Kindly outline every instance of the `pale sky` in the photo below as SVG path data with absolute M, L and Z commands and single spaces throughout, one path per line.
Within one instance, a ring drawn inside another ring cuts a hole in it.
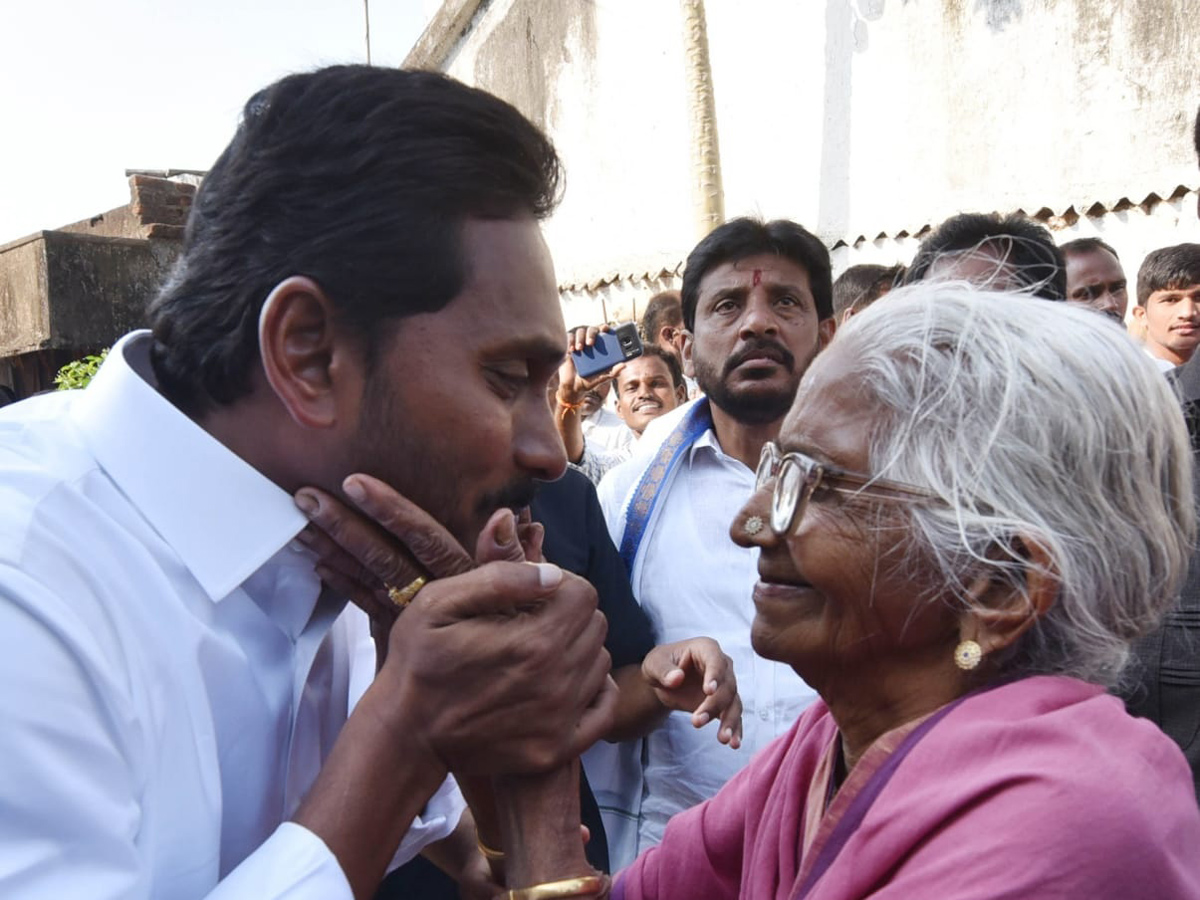
M 232 136 L 242 104 L 257 90 L 286 73 L 337 62 L 366 62 L 364 0 L 0 0 L 0 245 L 38 230 L 57 228 L 129 202 L 125 168 L 207 169 Z M 435 0 L 369 0 L 372 63 L 398 66 L 440 3 Z

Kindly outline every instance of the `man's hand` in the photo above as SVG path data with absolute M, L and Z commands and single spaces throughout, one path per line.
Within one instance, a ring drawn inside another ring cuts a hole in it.
M 571 353 L 594 345 L 597 335 L 611 330 L 609 325 L 576 328 L 567 334 L 567 354 L 558 372 L 558 386 L 555 397 L 556 412 L 555 419 L 569 460 L 574 463 L 580 463 L 584 450 L 581 408 L 586 394 L 615 379 L 626 364 L 619 363 L 608 370 L 587 378 L 580 376 L 577 371 Z
M 712 638 L 699 637 L 654 647 L 642 661 L 642 675 L 662 705 L 669 709 L 691 712 L 693 726 L 702 728 L 715 718 L 721 720 L 717 739 L 735 749 L 740 747 L 742 732 L 742 703 L 739 696 L 732 661 Z
M 612 327 L 606 324 L 599 326 L 579 327 L 567 333 L 567 354 L 559 370 L 559 378 L 558 399 L 560 404 L 565 406 L 579 403 L 587 392 L 615 379 L 626 364 L 620 363 L 607 370 L 590 377 L 583 377 L 578 374 L 571 354 L 593 346 L 599 334 L 612 331 Z
M 377 479 L 355 474 L 343 486 L 362 513 L 313 488 L 300 493 L 317 504 L 308 514 L 320 531 L 308 543 L 323 556 L 319 571 L 330 586 L 344 591 L 362 607 L 376 609 L 388 602 L 385 585 L 404 586 L 420 573 L 432 578 L 390 628 L 387 660 L 361 702 L 387 720 L 392 709 L 405 709 L 396 738 L 398 745 L 417 742 L 429 747 L 448 769 L 469 774 L 549 770 L 582 752 L 611 727 L 616 690 L 608 676 L 610 660 L 603 646 L 607 623 L 597 609 L 595 591 L 586 581 L 545 563 L 489 562 L 479 566 L 436 521 Z M 516 560 L 540 547 L 540 532 L 529 524 L 519 524 L 509 510 L 499 510 L 481 533 L 477 550 L 482 558 Z

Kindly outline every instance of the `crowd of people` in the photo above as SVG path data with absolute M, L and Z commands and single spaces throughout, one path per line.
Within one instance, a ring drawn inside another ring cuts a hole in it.
M 179 264 L 149 310 L 150 327 L 121 338 L 88 388 L 27 399 L 0 410 L 0 648 L 4 764 L 0 769 L 0 891 L 5 897 L 570 898 L 1200 897 L 1200 558 L 1196 551 L 1200 465 L 1200 244 L 1162 248 L 1140 265 L 1130 335 L 1126 278 L 1116 251 L 1097 238 L 1056 245 L 1048 230 L 1021 216 L 958 214 L 931 231 L 908 266 L 853 266 L 834 281 L 828 248 L 798 222 L 736 218 L 717 227 L 688 254 L 679 291 L 653 296 L 641 323 L 643 353 L 597 375 L 581 376 L 568 352 L 594 346 L 607 324 L 566 329 L 541 225 L 560 197 L 561 163 L 547 138 L 508 103 L 434 73 L 344 65 L 286 77 L 256 94 L 195 198 Z

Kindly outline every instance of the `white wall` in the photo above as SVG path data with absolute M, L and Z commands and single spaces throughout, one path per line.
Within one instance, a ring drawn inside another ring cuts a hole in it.
M 1124 197 L 1138 205 L 1151 193 L 1168 198 L 1178 186 L 1200 187 L 1190 130 L 1200 99 L 1200 0 L 707 0 L 706 9 L 727 215 L 788 216 L 817 231 L 834 250 L 835 272 L 854 262 L 908 262 L 917 243 L 911 236 L 959 211 L 1051 210 L 1063 239 L 1098 232 L 1118 248 L 1132 278 L 1143 255 L 1157 246 L 1200 238 L 1194 194 L 1152 207 L 1087 217 L 1095 203 L 1110 210 Z M 546 228 L 567 304 L 595 296 L 640 306 L 658 288 L 638 276 L 678 267 L 695 240 L 681 14 L 678 0 L 492 0 L 448 61 L 448 72 L 541 114 L 567 165 L 566 200 Z M 522 83 L 513 73 L 528 69 L 534 73 Z

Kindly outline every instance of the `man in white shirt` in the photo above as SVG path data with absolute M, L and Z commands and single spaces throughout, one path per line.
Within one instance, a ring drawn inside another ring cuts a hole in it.
M 1189 362 L 1200 343 L 1200 244 L 1185 243 L 1158 249 L 1148 254 L 1139 269 L 1137 281 L 1137 304 L 1131 312 L 1145 332 L 1145 352 L 1153 358 L 1161 370 L 1166 371 Z
M 36 398 L 0 410 L 0 679 L 0 897 L 360 899 L 371 896 L 388 866 L 454 830 L 462 806 L 446 773 L 486 777 L 558 767 L 612 727 L 613 693 L 594 590 L 555 566 L 496 561 L 423 585 L 377 585 L 379 602 L 408 606 L 386 634 L 386 659 L 350 714 L 350 666 L 366 619 L 321 583 L 301 507 L 315 501 L 309 486 L 352 499 L 355 471 L 383 478 L 434 516 L 464 547 L 517 546 L 511 508 L 527 504 L 535 478 L 556 478 L 566 462 L 544 397 L 564 351 L 554 272 L 537 224 L 557 199 L 558 160 L 546 139 L 510 105 L 436 74 L 354 66 L 286 77 L 249 100 L 237 132 L 196 195 L 179 266 L 150 311 L 152 329 L 122 338 L 88 389 Z M 478 872 L 482 860 L 474 849 L 458 859 Z
M 751 595 L 757 576 L 757 553 L 734 545 L 727 530 L 752 488 L 763 443 L 775 439 L 806 367 L 834 333 L 829 255 L 821 241 L 794 222 L 736 219 L 714 230 L 688 256 L 682 287 L 684 323 L 691 335 L 684 345 L 684 360 L 706 395 L 650 423 L 629 461 L 608 473 L 598 491 L 613 538 L 629 566 L 634 594 L 647 611 L 661 642 L 700 632 L 716 639 L 733 660 L 744 707 L 742 748 L 734 751 L 720 744 L 685 717 L 674 714 L 639 747 L 594 748 L 584 760 L 610 830 L 610 846 L 631 847 L 620 835 L 620 821 L 637 821 L 639 852 L 658 842 L 669 816 L 711 796 L 761 747 L 784 732 L 816 695 L 790 668 L 756 657 L 749 643 L 754 610 Z

